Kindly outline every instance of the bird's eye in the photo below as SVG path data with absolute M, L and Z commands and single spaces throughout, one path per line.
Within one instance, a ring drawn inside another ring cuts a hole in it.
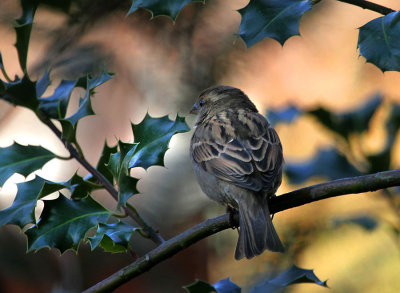
M 203 99 L 199 101 L 199 105 L 202 106 L 206 103 L 205 102 Z

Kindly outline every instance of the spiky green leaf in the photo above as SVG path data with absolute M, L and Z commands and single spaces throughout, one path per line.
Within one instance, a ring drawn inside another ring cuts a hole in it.
M 0 93 L 0 98 L 14 105 L 28 108 L 34 111 L 36 111 L 39 104 L 36 94 L 36 82 L 31 81 L 27 75 L 24 75 L 24 77 L 13 82 L 8 83 L 1 81 L 3 89 Z
M 302 15 L 312 7 L 313 3 L 311 0 L 250 0 L 247 6 L 237 11 L 241 14 L 242 18 L 239 28 L 239 36 L 245 41 L 247 48 L 267 37 L 276 39 L 282 46 L 290 36 L 299 35 L 299 23 Z
M 33 180 L 17 184 L 18 191 L 15 199 L 12 205 L 5 209 L 0 211 L 0 226 L 7 224 L 15 224 L 22 228 L 29 223 L 35 223 L 35 208 L 39 199 L 49 194 L 60 190 L 69 186 L 61 183 L 52 182 L 37 176 Z
M 62 135 L 67 141 L 72 142 L 76 142 L 76 134 L 78 121 L 83 118 L 87 116 L 95 114 L 92 108 L 91 101 L 91 97 L 94 92 L 94 89 L 112 78 L 113 75 L 103 70 L 101 74 L 95 77 L 88 76 L 80 78 L 75 81 L 75 87 L 82 87 L 86 89 L 84 97 L 80 99 L 79 104 L 78 110 L 68 118 L 59 119 L 62 127 Z M 69 99 L 70 92 L 67 91 L 66 95 Z M 63 102 L 67 98 L 61 99 Z M 74 83 L 71 80 L 70 83 Z
M 361 56 L 365 57 L 367 62 L 369 62 L 375 65 L 383 71 L 400 71 L 400 10 L 375 19 L 371 21 L 359 28 L 358 46 Z
M 119 208 L 120 206 L 125 205 L 127 200 L 133 195 L 138 193 L 136 186 L 138 181 L 136 178 L 130 177 L 129 172 L 129 163 L 138 146 L 138 143 L 126 143 L 119 141 L 120 152 L 114 153 L 110 155 L 109 161 L 107 165 L 115 180 L 118 186 L 119 198 L 117 207 Z
M 14 27 L 15 29 L 17 38 L 15 46 L 17 48 L 19 61 L 21 69 L 26 73 L 26 68 L 28 48 L 29 44 L 30 36 L 32 28 L 34 15 L 39 2 L 38 0 L 21 0 L 23 14 L 20 18 L 16 20 L 18 24 Z
M 62 80 L 59 85 L 55 90 L 52 96 L 41 98 L 39 99 L 40 103 L 39 108 L 47 117 L 56 119 L 60 119 L 65 118 L 66 113 L 70 97 L 73 90 L 75 88 L 76 80 Z M 37 87 L 37 89 L 39 85 L 39 81 Z
M 131 6 L 129 10 L 128 15 L 134 12 L 140 8 L 145 8 L 151 12 L 153 17 L 162 15 L 169 16 L 173 20 L 175 20 L 180 11 L 188 4 L 192 2 L 200 2 L 204 3 L 204 0 L 133 0 Z
M 168 145 L 170 140 L 174 134 L 186 132 L 190 130 L 183 117 L 177 116 L 176 120 L 171 120 L 166 116 L 158 118 L 154 118 L 147 114 L 143 121 L 138 124 L 132 124 L 132 128 L 134 136 L 134 141 L 139 144 L 129 164 L 129 168 L 138 167 L 142 167 L 146 169 L 151 166 L 155 165 L 164 166 L 164 157 L 165 153 L 168 149 Z
M 40 146 L 25 146 L 15 143 L 8 147 L 4 148 L 0 148 L 0 186 L 2 186 L 9 177 L 15 173 L 18 173 L 24 176 L 26 176 L 35 171 L 42 168 L 45 163 L 56 157 L 56 155 Z
M 96 169 L 105 176 L 105 177 L 109 182 L 113 182 L 113 176 L 108 167 L 107 168 L 107 164 L 110 160 L 110 156 L 118 151 L 118 149 L 117 145 L 112 147 L 108 146 L 107 142 L 105 142 L 103 148 L 100 158 L 97 164 Z M 91 177 L 90 181 L 94 181 L 96 179 L 92 178 Z
M 95 201 L 89 196 L 79 200 L 71 200 L 62 195 L 55 200 L 46 201 L 39 223 L 25 232 L 28 238 L 28 251 L 32 251 L 40 249 L 44 247 L 56 248 L 63 252 L 69 249 L 77 250 L 81 240 L 83 240 L 88 230 L 95 226 L 100 222 L 106 222 L 111 213 Z
M 99 223 L 97 231 L 95 236 L 88 238 L 90 242 L 92 251 L 99 245 L 105 250 L 109 252 L 123 252 L 127 250 L 129 246 L 129 241 L 133 233 L 139 228 L 121 222 L 110 224 Z
M 37 81 L 36 86 L 36 94 L 37 98 L 39 98 L 44 94 L 48 87 L 51 83 L 49 73 L 50 72 L 46 71 L 41 78 Z

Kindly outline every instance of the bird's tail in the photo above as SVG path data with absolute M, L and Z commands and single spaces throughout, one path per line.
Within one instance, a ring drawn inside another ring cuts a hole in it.
M 235 255 L 235 259 L 239 260 L 245 257 L 249 259 L 257 255 L 259 255 L 266 249 L 276 252 L 283 252 L 284 248 L 274 227 L 271 219 L 267 201 L 265 200 L 259 200 L 254 196 L 239 200 L 239 208 L 240 222 L 239 237 L 236 248 Z

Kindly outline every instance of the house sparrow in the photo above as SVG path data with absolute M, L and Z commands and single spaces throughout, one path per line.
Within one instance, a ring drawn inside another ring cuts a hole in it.
M 247 95 L 237 88 L 226 86 L 214 86 L 203 91 L 190 112 L 198 115 L 193 136 L 191 140 L 190 151 L 192 161 L 197 179 L 204 193 L 212 199 L 232 209 L 239 210 L 240 223 L 239 236 L 235 253 L 235 259 L 239 260 L 245 257 L 249 259 L 260 254 L 267 249 L 278 252 L 283 252 L 284 248 L 274 228 L 268 206 L 268 199 L 274 196 L 282 180 L 283 155 L 280 140 L 276 132 L 258 111 Z

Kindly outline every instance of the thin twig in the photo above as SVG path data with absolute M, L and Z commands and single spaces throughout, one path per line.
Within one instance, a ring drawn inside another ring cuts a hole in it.
M 98 181 L 109 193 L 118 203 L 118 191 L 114 187 L 107 179 L 104 175 L 91 165 L 77 150 L 71 143 L 62 138 L 62 134 L 61 132 L 50 119 L 39 113 L 38 116 L 53 132 L 63 143 L 69 152 L 71 156 L 77 160 L 87 171 L 95 177 Z M 152 241 L 158 245 L 162 244 L 165 241 L 161 235 L 157 232 L 138 214 L 136 210 L 125 207 L 122 207 L 126 214 L 130 216 L 143 230 Z
M 231 227 L 228 213 L 212 219 L 209 219 L 170 239 L 148 253 L 87 290 L 83 293 L 106 292 L 110 292 L 135 277 L 142 274 L 161 262 L 171 257 L 180 251 L 184 249 L 206 237 Z M 270 211 L 274 213 L 324 199 L 341 195 L 367 192 L 396 186 L 400 186 L 400 170 L 393 170 L 357 177 L 340 179 L 319 184 L 300 189 L 272 198 L 270 202 Z M 238 223 L 238 219 L 236 216 L 234 225 Z
M 374 11 L 383 15 L 386 15 L 390 13 L 395 12 L 395 10 L 369 1 L 361 0 L 338 0 L 338 1 L 350 4 L 361 7 L 361 8 L 366 9 L 373 11 Z

